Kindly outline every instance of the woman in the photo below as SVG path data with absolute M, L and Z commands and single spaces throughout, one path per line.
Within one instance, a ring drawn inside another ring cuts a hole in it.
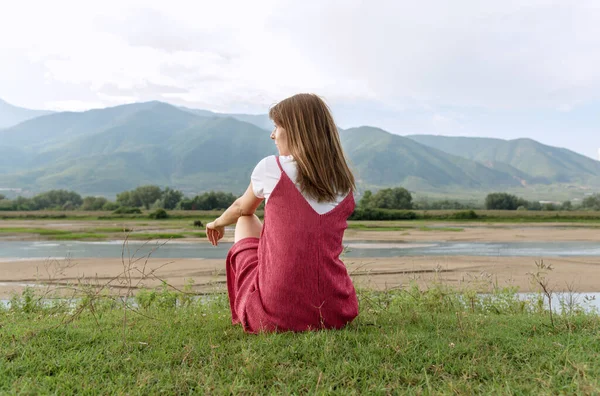
M 355 206 L 353 195 L 355 183 L 342 149 L 337 129 L 327 105 L 317 96 L 312 94 L 298 94 L 282 101 L 270 109 L 269 115 L 276 126 L 271 135 L 279 151 L 279 156 L 266 157 L 254 168 L 248 190 L 239 198 L 217 219 L 207 225 L 207 237 L 214 246 L 223 236 L 225 226 L 236 223 L 234 242 L 226 261 L 227 284 L 233 324 L 241 323 L 245 331 L 255 333 L 262 331 L 300 331 L 343 327 L 358 315 L 358 304 L 354 287 L 344 265 L 339 256 L 343 249 L 342 240 L 347 221 Z M 254 212 L 264 198 L 266 202 L 263 226 Z

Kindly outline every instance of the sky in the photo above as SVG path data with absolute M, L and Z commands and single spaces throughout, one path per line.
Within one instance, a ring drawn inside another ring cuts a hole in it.
M 299 92 L 316 92 L 328 102 L 340 127 L 373 125 L 400 135 L 421 134 L 494 137 L 504 139 L 528 137 L 549 145 L 565 147 L 598 160 L 600 153 L 600 0 L 559 1 L 543 0 L 501 1 L 457 0 L 453 1 L 357 0 L 205 0 L 183 1 L 179 0 L 19 1 L 0 0 L 0 99 L 25 108 L 76 111 L 151 100 L 222 112 L 266 113 L 275 102 Z

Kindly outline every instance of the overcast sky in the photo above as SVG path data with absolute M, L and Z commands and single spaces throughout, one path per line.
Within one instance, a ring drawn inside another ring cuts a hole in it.
M 265 113 L 274 102 L 298 92 L 316 92 L 328 100 L 341 127 L 374 125 L 401 135 L 424 133 L 504 138 L 530 137 L 547 144 L 566 147 L 597 159 L 600 145 L 600 0 L 558 1 L 542 0 L 504 1 L 296 0 L 209 1 L 151 0 L 55 1 L 0 0 L 0 97 L 12 104 L 33 109 L 82 110 L 140 101 L 155 100 L 223 112 Z

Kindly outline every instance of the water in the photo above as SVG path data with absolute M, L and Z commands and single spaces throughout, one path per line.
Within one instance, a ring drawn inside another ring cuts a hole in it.
M 600 244 L 596 242 L 529 242 L 487 243 L 467 242 L 410 243 L 383 241 L 354 241 L 345 243 L 349 250 L 344 257 L 383 257 L 406 256 L 492 256 L 566 257 L 575 256 L 600 256 Z M 92 242 L 72 241 L 0 241 L 0 262 L 38 259 L 42 260 L 50 258 L 63 259 L 67 256 L 73 258 L 121 258 L 123 241 Z M 140 242 L 130 242 L 124 253 L 125 257 L 142 257 L 151 253 L 152 257 L 161 258 L 191 258 L 224 259 L 233 243 L 221 243 L 215 247 L 206 242 L 192 243 L 170 241 L 164 245 L 153 242 L 144 244 Z
M 585 312 L 600 312 L 600 293 L 595 292 L 587 293 L 569 293 L 563 292 L 559 293 L 553 293 L 552 298 L 552 305 L 553 311 L 562 312 L 563 305 L 568 312 L 569 307 L 573 308 L 578 307 L 582 308 Z M 525 300 L 530 300 L 539 298 L 542 295 L 534 293 L 518 293 L 518 297 Z M 10 301 L 7 299 L 0 299 L 0 307 L 4 305 L 5 309 L 10 307 Z M 207 300 L 211 298 L 210 296 L 197 296 L 196 298 L 203 300 Z M 547 308 L 548 306 L 548 300 L 544 296 L 544 303 Z M 135 301 L 131 303 L 135 306 Z

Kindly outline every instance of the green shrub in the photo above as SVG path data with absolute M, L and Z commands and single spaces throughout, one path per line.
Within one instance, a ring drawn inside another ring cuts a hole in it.
M 416 213 L 412 211 L 402 210 L 396 210 L 373 208 L 357 208 L 349 218 L 351 220 L 412 220 L 417 218 Z
M 161 208 L 160 208 L 149 214 L 149 217 L 152 219 L 165 219 L 169 217 L 168 213 L 165 210 Z
M 475 219 L 479 218 L 475 211 L 471 210 L 467 210 L 469 211 L 462 211 L 456 212 L 451 215 L 450 214 L 450 218 L 455 219 Z
M 105 211 L 112 211 L 116 210 L 120 207 L 119 204 L 118 204 L 114 202 L 107 202 L 102 206 L 102 210 Z

